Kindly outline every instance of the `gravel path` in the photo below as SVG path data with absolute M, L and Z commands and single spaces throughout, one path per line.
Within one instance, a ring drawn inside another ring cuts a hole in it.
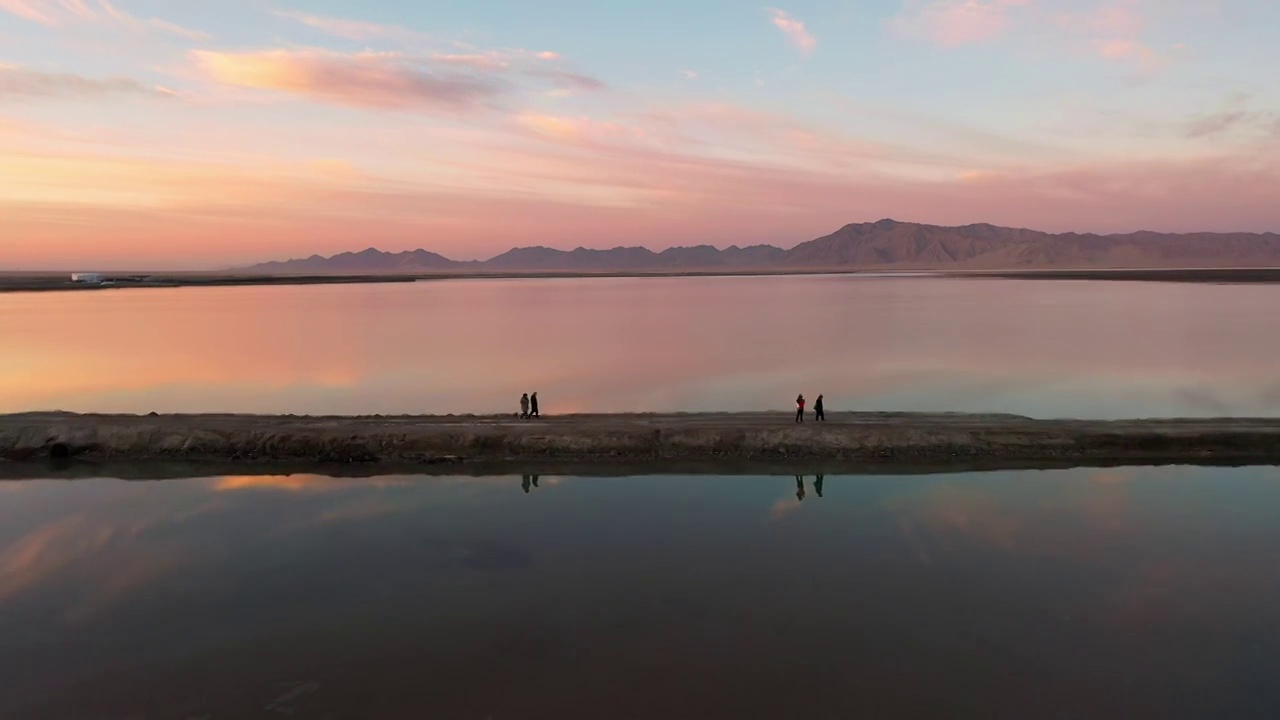
M 0 459 L 17 462 L 64 456 L 103 461 L 293 462 L 460 466 L 497 462 L 542 461 L 618 462 L 817 459 L 904 465 L 1015 461 L 1022 463 L 1207 463 L 1280 464 L 1280 419 L 1197 419 L 1109 421 L 1032 419 L 1009 415 L 881 413 L 831 413 L 829 422 L 797 424 L 785 413 L 730 413 L 579 415 L 522 421 L 510 416 L 317 417 L 229 415 L 85 415 L 37 413 L 0 416 Z

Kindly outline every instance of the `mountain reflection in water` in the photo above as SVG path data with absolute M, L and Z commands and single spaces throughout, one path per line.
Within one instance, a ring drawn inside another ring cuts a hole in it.
M 153 289 L 84 293 L 0 294 L 0 337 L 23 340 L 0 345 L 0 413 L 52 408 L 81 412 L 241 412 L 275 414 L 514 414 L 522 393 L 540 391 L 542 413 L 788 410 L 796 394 L 825 395 L 827 410 L 1006 412 L 1039 417 L 1280 416 L 1280 387 L 1274 363 L 1280 349 L 1280 285 L 817 276 L 810 277 L 475 280 L 397 284 Z

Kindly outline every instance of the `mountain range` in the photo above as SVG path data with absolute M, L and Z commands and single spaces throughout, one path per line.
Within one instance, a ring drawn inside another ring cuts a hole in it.
M 765 245 L 719 249 L 709 245 L 671 248 L 658 252 L 641 247 L 561 250 L 544 247 L 520 247 L 484 261 L 456 261 L 426 250 L 391 253 L 374 249 L 260 264 L 241 272 L 280 274 L 361 274 L 447 272 L 649 272 L 783 270 L 831 268 L 864 269 L 964 269 L 985 270 L 1030 269 L 1280 267 L 1280 235 L 1273 233 L 1208 233 L 1170 234 L 1150 232 L 1110 235 L 1066 233 L 1056 234 L 982 224 L 952 227 L 883 220 L 873 223 L 850 224 L 829 235 L 786 249 Z

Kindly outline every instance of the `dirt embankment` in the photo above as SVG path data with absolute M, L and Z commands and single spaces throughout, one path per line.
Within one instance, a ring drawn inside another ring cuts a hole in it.
M 1003 415 L 900 414 L 893 413 L 831 414 L 831 422 L 795 424 L 789 415 L 775 413 L 570 416 L 523 422 L 510 417 L 324 417 L 209 415 L 132 416 L 45 413 L 0 416 L 0 459 L 16 462 L 71 457 L 110 462 L 311 463 L 472 466 L 504 462 L 636 463 L 682 461 L 780 461 L 813 460 L 900 465 L 980 464 L 987 461 L 1054 464 L 1175 463 L 1280 464 L 1280 419 L 1205 419 L 1105 421 L 1032 419 Z

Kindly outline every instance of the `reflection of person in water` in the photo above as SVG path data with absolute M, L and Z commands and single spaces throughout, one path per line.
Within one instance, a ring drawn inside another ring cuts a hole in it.
M 805 492 L 803 476 L 797 475 L 796 478 L 797 490 L 796 494 L 798 501 L 803 501 L 805 497 Z
M 814 482 L 814 486 L 817 496 L 821 498 L 823 495 L 823 486 L 825 475 L 817 475 Z
M 522 489 L 526 494 L 530 492 L 531 482 L 531 475 L 522 475 Z

